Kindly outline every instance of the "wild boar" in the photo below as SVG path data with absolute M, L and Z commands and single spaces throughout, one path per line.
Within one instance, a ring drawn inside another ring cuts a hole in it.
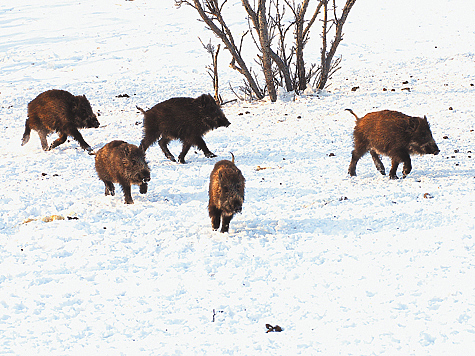
M 208 209 L 213 230 L 218 230 L 222 219 L 222 224 L 221 233 L 228 232 L 229 228 L 229 224 L 235 213 L 241 212 L 244 199 L 245 179 L 240 171 L 234 163 L 234 155 L 232 155 L 232 162 L 228 160 L 222 160 L 216 163 L 210 175 L 209 194 L 209 200 Z
M 202 136 L 209 131 L 221 127 L 228 127 L 230 123 L 219 106 L 215 101 L 212 96 L 203 94 L 196 99 L 185 97 L 172 98 L 158 104 L 146 111 L 137 106 L 137 109 L 141 111 L 144 115 L 143 125 L 144 133 L 143 138 L 139 147 L 145 152 L 151 144 L 159 140 L 159 145 L 167 158 L 175 163 L 175 158 L 170 152 L 167 145 L 172 140 L 179 139 L 182 143 L 182 151 L 177 159 L 181 163 L 185 163 L 185 157 L 192 145 L 202 150 L 205 156 L 209 158 L 216 157 L 214 153 L 210 152 Z
M 391 157 L 392 165 L 389 174 L 390 179 L 398 179 L 396 174 L 399 163 L 403 162 L 403 179 L 410 173 L 412 168 L 410 155 L 419 154 L 419 155 L 430 154 L 438 155 L 439 149 L 433 138 L 427 118 L 412 117 L 396 111 L 387 110 L 369 113 L 362 118 L 358 118 L 356 114 L 350 109 L 346 109 L 356 117 L 356 123 L 353 134 L 354 138 L 354 148 L 348 172 L 352 176 L 356 176 L 356 165 L 358 161 L 363 155 L 369 151 L 377 169 L 382 175 L 385 175 L 385 169 L 379 155 L 385 155 Z
M 46 151 L 50 150 L 60 145 L 65 142 L 69 135 L 79 142 L 81 148 L 93 154 L 92 148 L 87 144 L 78 130 L 82 128 L 98 128 L 100 124 L 92 110 L 90 103 L 84 95 L 80 96 L 75 96 L 68 92 L 63 90 L 50 90 L 40 94 L 28 104 L 28 117 L 25 124 L 25 129 L 22 140 L 22 145 L 24 145 L 29 141 L 31 129 L 37 131 L 40 138 L 42 149 Z M 55 131 L 58 133 L 59 137 L 48 147 L 46 136 Z
M 140 185 L 140 194 L 146 194 L 150 177 L 150 170 L 146 161 L 144 152 L 135 145 L 122 141 L 116 140 L 108 143 L 97 152 L 95 158 L 95 167 L 98 175 L 105 185 L 105 195 L 115 195 L 114 183 L 120 183 L 124 194 L 126 204 L 133 204 L 133 200 L 131 196 L 131 184 Z

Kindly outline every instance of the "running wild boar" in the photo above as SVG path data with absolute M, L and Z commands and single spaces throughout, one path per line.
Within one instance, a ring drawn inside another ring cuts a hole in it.
M 146 194 L 150 177 L 150 170 L 146 161 L 144 152 L 136 146 L 123 141 L 116 140 L 108 143 L 97 152 L 95 158 L 95 167 L 98 175 L 105 185 L 105 195 L 115 195 L 114 183 L 120 183 L 124 194 L 126 204 L 133 204 L 133 200 L 131 196 L 131 184 L 140 185 L 140 194 Z
M 427 118 L 412 117 L 396 111 L 391 111 L 387 110 L 369 113 L 359 119 L 351 109 L 345 109 L 355 116 L 356 122 L 353 135 L 354 137 L 354 148 L 351 161 L 348 172 L 352 176 L 356 176 L 356 165 L 358 161 L 363 155 L 369 151 L 377 169 L 382 175 L 385 175 L 385 169 L 383 163 L 381 162 L 380 155 L 390 156 L 392 165 L 389 174 L 390 179 L 398 179 L 396 174 L 399 163 L 403 163 L 403 179 L 410 173 L 412 168 L 410 155 L 419 154 L 432 154 L 437 155 L 439 151 L 438 147 L 433 138 Z
M 209 194 L 209 200 L 208 209 L 213 230 L 218 230 L 222 218 L 222 224 L 221 233 L 228 232 L 229 228 L 229 224 L 235 213 L 241 212 L 244 199 L 245 179 L 240 171 L 234 163 L 234 155 L 232 155 L 232 162 L 227 160 L 222 160 L 216 163 L 210 175 Z
M 215 101 L 212 96 L 203 94 L 196 99 L 185 97 L 172 98 L 156 105 L 152 108 L 146 111 L 137 106 L 137 107 L 144 115 L 143 125 L 144 135 L 139 147 L 145 152 L 154 142 L 159 141 L 159 145 L 167 158 L 175 162 L 175 158 L 170 152 L 168 148 L 168 143 L 172 140 L 179 139 L 182 143 L 182 151 L 177 159 L 181 163 L 185 163 L 185 157 L 192 145 L 202 150 L 205 156 L 209 158 L 217 156 L 210 152 L 202 136 L 209 131 L 223 126 L 227 128 L 230 124 L 219 106 Z
M 100 125 L 95 114 L 93 112 L 90 104 L 85 96 L 75 96 L 68 92 L 63 90 L 50 90 L 40 94 L 28 104 L 28 117 L 25 124 L 25 130 L 22 140 L 22 145 L 24 145 L 29 141 L 31 129 L 37 131 L 44 151 L 50 150 L 60 145 L 65 142 L 68 136 L 73 137 L 80 145 L 82 149 L 87 150 L 89 154 L 93 154 L 92 148 L 87 144 L 78 130 L 84 128 L 96 128 Z M 55 130 L 60 136 L 49 147 L 46 137 Z

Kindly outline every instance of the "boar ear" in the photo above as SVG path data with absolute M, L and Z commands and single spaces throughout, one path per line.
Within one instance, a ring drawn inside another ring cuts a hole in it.
M 80 107 L 81 103 L 80 96 L 76 96 L 76 98 L 75 96 L 72 102 L 72 108 L 73 112 L 79 111 L 78 110 Z
M 127 156 L 129 156 L 131 152 L 130 146 L 127 144 L 125 144 L 123 148 L 124 154 Z
M 416 131 L 419 125 L 419 121 L 418 118 L 410 117 L 409 120 L 408 129 L 407 127 L 407 132 L 411 133 L 412 132 Z
M 428 122 L 426 115 L 424 115 L 424 119 L 427 124 Z
M 210 95 L 208 94 L 202 94 L 199 99 L 200 99 L 200 105 L 201 107 L 205 107 L 209 105 L 210 101 Z

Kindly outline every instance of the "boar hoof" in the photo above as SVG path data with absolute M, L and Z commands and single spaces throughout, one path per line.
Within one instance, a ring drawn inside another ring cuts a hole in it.
M 125 200 L 125 204 L 134 204 L 133 200 L 130 198 L 126 198 Z
M 94 150 L 90 147 L 89 147 L 85 148 L 85 149 L 89 155 L 95 155 L 95 154 Z
M 211 152 L 207 152 L 209 153 L 205 153 L 205 157 L 209 158 L 213 158 L 218 156 Z
M 395 180 L 399 179 L 397 175 L 390 175 L 389 178 L 393 180 Z
M 170 161 L 175 162 L 176 162 L 176 160 L 174 156 L 172 155 L 166 155 L 166 156 Z

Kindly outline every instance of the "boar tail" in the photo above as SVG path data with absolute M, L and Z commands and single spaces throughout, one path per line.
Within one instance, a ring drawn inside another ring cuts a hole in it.
M 22 142 L 21 144 L 22 146 L 26 144 L 29 140 L 30 139 L 30 135 L 31 129 L 29 125 L 28 118 L 25 123 L 25 131 L 22 138 Z
M 230 153 L 232 157 L 232 163 L 234 164 L 235 159 L 233 154 L 231 151 Z
M 141 108 L 136 105 L 136 108 L 143 114 L 145 114 L 145 111 Z
M 350 112 L 356 119 L 357 122 L 359 119 L 356 114 L 351 110 L 353 109 L 345 109 L 345 110 Z

